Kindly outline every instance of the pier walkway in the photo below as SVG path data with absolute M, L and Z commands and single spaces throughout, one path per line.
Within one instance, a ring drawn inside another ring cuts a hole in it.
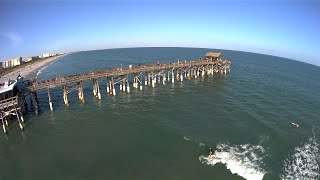
M 102 70 L 71 75 L 63 77 L 59 77 L 39 82 L 35 82 L 30 86 L 28 88 L 33 91 L 51 88 L 59 86 L 70 83 L 74 83 L 87 80 L 98 79 L 105 77 L 124 76 L 124 75 L 142 73 L 152 72 L 164 70 L 169 69 L 178 69 L 190 67 L 199 67 L 211 65 L 215 65 L 213 68 L 220 72 L 221 70 L 230 69 L 230 61 L 222 60 L 218 60 L 214 61 L 210 60 L 198 60 L 195 61 L 167 63 L 156 65 L 152 65 L 154 64 L 136 66 L 131 68 L 118 68 Z M 202 71 L 202 69 L 199 70 Z

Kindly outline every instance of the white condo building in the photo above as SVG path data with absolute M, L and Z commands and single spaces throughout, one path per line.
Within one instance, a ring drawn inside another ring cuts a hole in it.
M 20 65 L 22 64 L 22 57 L 16 57 L 18 58 L 14 58 L 3 62 L 3 68 L 8 68 Z
M 51 56 L 50 55 L 49 53 L 43 53 L 42 58 L 46 58 Z

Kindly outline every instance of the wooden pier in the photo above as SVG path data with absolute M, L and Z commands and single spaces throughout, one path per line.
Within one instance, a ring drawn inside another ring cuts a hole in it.
M 211 75 L 215 73 L 224 74 L 230 73 L 230 66 L 231 62 L 226 60 L 222 60 L 222 56 L 221 53 L 207 53 L 205 58 L 201 58 L 194 61 L 182 61 L 167 63 L 161 63 L 144 65 L 132 66 L 131 65 L 127 68 L 120 68 L 108 69 L 71 75 L 63 77 L 57 77 L 39 82 L 35 81 L 26 81 L 22 91 L 23 100 L 24 102 L 26 96 L 30 95 L 30 101 L 35 113 L 38 114 L 39 108 L 39 104 L 36 92 L 40 90 L 46 90 L 48 95 L 48 101 L 51 112 L 54 110 L 50 89 L 58 87 L 62 87 L 63 98 L 65 106 L 69 106 L 68 93 L 73 90 L 77 90 L 79 99 L 83 102 L 85 102 L 85 98 L 83 90 L 83 81 L 93 81 L 93 95 L 100 100 L 102 98 L 99 84 L 101 79 L 104 79 L 106 84 L 106 93 L 110 94 L 115 96 L 117 92 L 116 87 L 119 88 L 119 91 L 124 91 L 130 93 L 131 87 L 130 83 L 132 83 L 132 87 L 138 89 L 143 90 L 143 86 L 150 86 L 155 87 L 158 81 L 158 84 L 175 83 L 175 81 L 182 81 L 185 79 L 198 78 L 202 76 Z M 21 105 L 18 101 L 19 97 L 15 97 L 17 101 L 9 105 L 6 103 L 0 101 L 0 110 L 4 108 L 3 104 L 7 104 L 5 108 L 5 112 L 0 114 L 3 126 L 6 122 L 6 114 L 11 114 L 7 112 L 15 111 L 17 114 L 21 114 L 21 116 L 17 116 L 19 124 L 23 124 L 21 118 L 22 116 Z

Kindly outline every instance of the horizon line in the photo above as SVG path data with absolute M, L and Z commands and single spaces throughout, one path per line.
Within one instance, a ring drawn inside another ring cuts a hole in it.
M 262 55 L 271 56 L 285 59 L 295 61 L 304 63 L 318 67 L 320 67 L 320 63 L 319 65 L 310 63 L 311 62 L 307 62 L 300 60 L 299 60 L 292 58 L 282 56 L 273 54 L 266 54 L 257 52 L 240 50 L 232 49 L 224 49 L 208 47 L 200 47 L 182 46 L 135 46 L 137 47 L 132 46 L 124 47 L 114 47 L 110 48 L 92 49 L 85 50 L 71 51 L 66 51 L 62 53 L 74 53 L 81 52 L 96 51 L 103 50 L 122 49 L 126 49 L 145 48 L 184 48 L 207 49 L 212 49 L 219 50 L 232 51 L 250 53 Z M 10 59 L 16 58 L 19 57 L 34 57 L 32 56 L 17 56 Z M 0 62 L 4 62 L 4 61 L 0 61 Z M 56 53 L 58 52 L 53 52 Z

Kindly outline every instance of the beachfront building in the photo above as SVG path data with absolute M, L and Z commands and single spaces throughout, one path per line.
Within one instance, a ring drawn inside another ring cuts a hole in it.
M 39 56 L 35 56 L 31 57 L 28 57 L 26 60 L 26 62 L 30 62 L 30 61 L 39 59 Z
M 205 56 L 207 60 L 218 60 L 222 58 L 221 52 L 217 53 L 211 52 L 206 53 L 206 56 Z
M 27 59 L 26 57 L 26 62 L 28 62 L 32 61 L 32 57 L 28 57 Z
M 0 69 L 3 69 L 3 62 L 0 62 Z
M 49 53 L 43 53 L 42 58 L 46 58 L 51 56 L 50 55 Z
M 18 58 L 14 58 L 3 62 L 3 68 L 8 68 L 20 65 L 22 64 L 22 57 L 16 57 Z

